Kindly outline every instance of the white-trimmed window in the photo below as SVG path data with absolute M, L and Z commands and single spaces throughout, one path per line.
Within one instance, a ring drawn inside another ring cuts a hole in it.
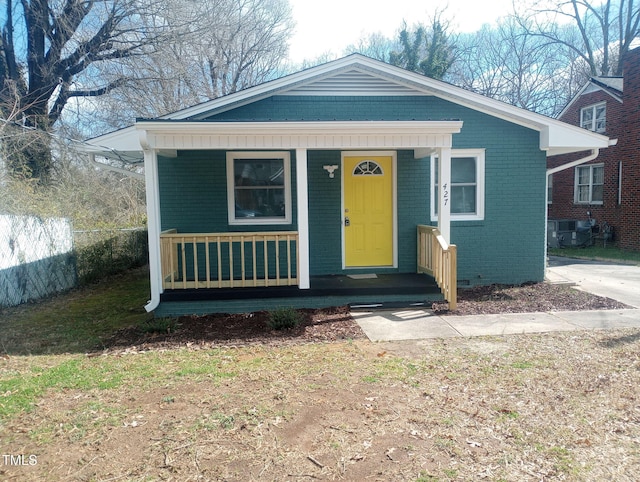
M 227 176 L 228 216 L 229 224 L 234 225 L 251 224 L 255 225 L 278 224 L 291 224 L 291 186 L 290 153 L 285 151 L 277 152 L 227 152 Z
M 484 220 L 484 198 L 485 156 L 484 149 L 454 149 L 451 153 L 451 185 L 450 196 L 452 220 Z M 438 183 L 438 158 L 435 154 L 431 156 L 431 184 L 433 188 L 431 207 L 431 219 L 437 221 L 439 188 Z
M 592 164 L 594 165 L 578 166 L 575 170 L 575 179 L 574 202 L 578 204 L 603 204 L 604 178 L 604 164 Z
M 580 125 L 584 128 L 596 132 L 605 132 L 606 128 L 606 103 L 603 102 L 582 108 L 580 112 Z
M 553 174 L 551 174 L 547 176 L 547 204 L 552 204 L 553 200 Z

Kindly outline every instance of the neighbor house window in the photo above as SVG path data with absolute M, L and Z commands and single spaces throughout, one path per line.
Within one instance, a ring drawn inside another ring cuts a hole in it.
M 580 122 L 581 127 L 596 132 L 605 132 L 606 128 L 606 103 L 600 103 L 598 104 L 592 105 L 581 109 Z
M 227 152 L 228 215 L 229 224 L 291 224 L 291 189 L 290 156 L 289 152 Z
M 552 204 L 553 200 L 553 174 L 551 174 L 547 176 L 547 202 L 548 204 Z
M 576 167 L 575 174 L 575 187 L 574 202 L 580 204 L 603 204 L 604 164 L 594 165 L 580 166 Z
M 451 186 L 450 193 L 451 219 L 456 220 L 479 220 L 484 219 L 484 150 L 470 149 L 452 150 L 451 157 Z M 431 171 L 433 191 L 431 206 L 431 220 L 437 220 L 439 191 L 438 180 L 438 157 L 433 155 L 431 165 Z

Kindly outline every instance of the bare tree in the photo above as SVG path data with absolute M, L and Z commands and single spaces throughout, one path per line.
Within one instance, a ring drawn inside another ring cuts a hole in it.
M 0 114 L 5 121 L 15 121 L 26 127 L 48 132 L 60 118 L 67 103 L 72 98 L 101 96 L 123 83 L 124 78 L 113 78 L 106 82 L 95 73 L 103 65 L 147 53 L 157 45 L 164 30 L 161 12 L 162 2 L 155 0 L 5 0 L 4 15 L 0 18 L 2 33 L 0 40 Z M 25 143 L 21 140 L 18 146 L 5 138 L 2 144 L 4 157 L 11 170 L 45 181 L 49 176 L 52 165 L 51 151 L 45 137 L 31 139 Z M 153 14 L 155 22 L 140 21 Z
M 621 76 L 625 57 L 630 49 L 632 41 L 640 34 L 640 8 L 634 0 L 538 0 L 533 4 L 516 11 L 516 17 L 528 34 L 542 39 L 549 44 L 563 45 L 572 51 L 575 57 L 583 60 L 588 67 L 591 76 Z
M 361 38 L 354 44 L 349 45 L 345 50 L 345 54 L 358 53 L 385 62 L 389 62 L 390 54 L 400 48 L 398 42 L 386 37 L 382 33 L 377 32 Z
M 447 79 L 465 88 L 502 101 L 530 110 L 552 116 L 558 113 L 573 94 L 575 87 L 575 65 L 572 61 L 572 54 L 569 48 L 561 44 L 550 44 L 539 38 L 528 35 L 521 22 L 509 17 L 501 19 L 495 26 L 485 25 L 477 32 L 460 36 L 458 42 L 458 58 L 450 70 Z
M 104 121 L 113 128 L 130 122 L 136 117 L 156 117 L 194 104 L 226 95 L 283 75 L 293 23 L 288 0 L 169 0 L 166 20 L 170 27 L 170 40 L 149 56 L 133 59 L 121 69 L 103 74 L 117 78 L 124 75 L 137 81 L 134 87 L 131 83 L 115 90 L 104 99 L 102 113 L 114 114 Z

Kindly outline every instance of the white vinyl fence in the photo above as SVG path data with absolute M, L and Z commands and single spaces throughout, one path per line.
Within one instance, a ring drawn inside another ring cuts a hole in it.
M 77 281 L 73 250 L 73 234 L 71 222 L 67 219 L 59 218 L 43 219 L 33 216 L 0 215 L 0 306 L 12 306 L 48 296 L 53 293 L 65 290 L 75 286 Z

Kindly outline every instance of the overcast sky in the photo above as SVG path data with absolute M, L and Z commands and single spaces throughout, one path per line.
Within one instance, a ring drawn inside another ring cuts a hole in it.
M 452 32 L 471 32 L 477 30 L 484 23 L 492 23 L 498 18 L 511 12 L 512 0 L 492 0 L 484 2 L 477 0 L 289 0 L 296 23 L 295 33 L 291 41 L 290 58 L 293 62 L 299 62 L 305 59 L 312 59 L 328 51 L 339 55 L 345 47 L 356 42 L 370 33 L 379 32 L 391 38 L 405 19 L 410 26 L 418 21 L 427 23 L 438 7 L 443 8 L 448 5 L 444 18 L 453 18 Z

